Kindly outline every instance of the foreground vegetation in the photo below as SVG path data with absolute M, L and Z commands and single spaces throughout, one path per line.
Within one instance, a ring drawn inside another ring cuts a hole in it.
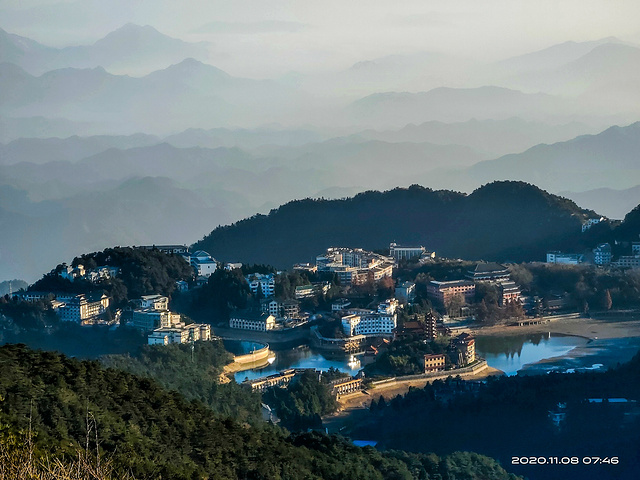
M 217 415 L 200 401 L 187 401 L 180 393 L 167 391 L 154 381 L 111 368 L 106 369 L 97 362 L 70 359 L 55 353 L 32 351 L 21 345 L 8 345 L 0 348 L 0 362 L 2 369 L 0 380 L 0 424 L 4 425 L 0 442 L 7 448 L 12 448 L 8 438 L 29 430 L 33 431 L 35 457 L 42 458 L 46 455 L 71 463 L 89 442 L 90 448 L 111 459 L 116 479 L 128 474 L 141 478 L 191 479 L 197 478 L 298 479 L 442 479 L 467 478 L 514 479 L 493 460 L 473 454 L 461 453 L 442 458 L 431 455 L 396 452 L 380 452 L 371 448 L 357 448 L 341 438 L 312 433 L 289 435 L 284 431 L 268 424 L 251 426 Z
M 574 456 L 597 455 L 601 457 L 619 456 L 619 465 L 576 465 L 569 469 L 550 466 L 511 467 L 513 471 L 534 479 L 564 479 L 603 478 L 636 479 L 640 460 L 637 447 L 640 443 L 640 414 L 634 401 L 640 400 L 640 352 L 632 361 L 608 372 L 597 372 L 489 378 L 487 384 L 461 381 L 451 378 L 428 385 L 423 389 L 411 389 L 408 394 L 388 400 L 376 399 L 370 409 L 371 415 L 350 433 L 356 437 L 377 440 L 386 448 L 404 449 L 416 452 L 435 452 L 440 454 L 458 449 L 472 450 L 497 458 L 505 464 L 511 463 L 511 456 Z M 557 411 L 559 402 L 564 404 L 565 420 L 556 426 L 549 417 L 549 411 Z M 631 402 L 608 403 L 609 398 L 625 398 Z M 606 399 L 598 404 L 587 400 L 594 399 Z

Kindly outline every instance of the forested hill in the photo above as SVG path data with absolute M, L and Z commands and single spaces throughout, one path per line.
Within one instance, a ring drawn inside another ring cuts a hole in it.
M 290 436 L 283 430 L 267 424 L 252 426 L 218 416 L 200 402 L 188 402 L 178 393 L 165 390 L 153 381 L 114 369 L 104 369 L 98 362 L 80 361 L 49 352 L 36 352 L 19 345 L 0 346 L 0 463 L 2 471 L 11 471 L 21 465 L 11 465 L 22 451 L 25 462 L 31 455 L 27 432 L 33 432 L 35 445 L 33 464 L 44 465 L 38 460 L 43 456 L 71 459 L 96 456 L 98 450 L 102 459 L 109 459 L 115 470 L 112 478 L 124 478 L 128 472 L 136 478 L 173 479 L 319 479 L 418 479 L 489 478 L 499 480 L 516 480 L 515 476 L 507 473 L 492 459 L 475 454 L 458 452 L 441 459 L 436 456 L 401 452 L 379 452 L 371 448 L 360 449 L 342 439 L 313 433 Z
M 468 195 L 444 190 L 436 191 L 416 185 L 384 192 L 368 191 L 349 199 L 333 200 L 316 200 L 308 199 L 291 202 L 271 211 L 268 215 L 257 215 L 229 226 L 219 227 L 194 245 L 194 249 L 204 249 L 222 260 L 272 264 L 279 267 L 288 267 L 293 263 L 311 261 L 329 246 L 361 247 L 367 249 L 384 249 L 392 242 L 423 245 L 441 256 L 502 261 L 543 260 L 546 250 L 574 247 L 580 240 L 582 220 L 597 214 L 578 207 L 574 202 L 548 193 L 532 185 L 521 182 L 502 181 L 488 184 Z

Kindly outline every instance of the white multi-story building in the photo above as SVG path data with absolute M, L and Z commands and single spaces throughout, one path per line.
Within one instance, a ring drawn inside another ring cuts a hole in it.
M 152 295 L 146 295 L 141 297 L 137 302 L 141 309 L 164 310 L 168 310 L 169 301 L 168 297 L 157 294 Z
M 256 296 L 259 290 L 265 298 L 271 297 L 275 295 L 275 276 L 272 274 L 264 274 L 254 273 L 246 277 L 246 280 L 249 286 L 251 292 Z
M 584 261 L 584 256 L 581 254 L 565 253 L 557 251 L 552 252 L 547 252 L 547 263 L 576 265 Z
M 393 258 L 360 249 L 344 248 L 331 248 L 327 249 L 326 253 L 316 257 L 316 261 L 317 271 L 332 272 L 336 274 L 342 285 L 360 284 L 369 280 L 374 281 L 378 280 L 386 276 L 391 276 L 393 271 Z
M 187 343 L 200 340 L 205 341 L 211 340 L 211 327 L 207 324 L 192 324 L 186 325 L 181 323 L 177 323 L 169 327 L 162 327 L 154 330 L 148 337 L 148 345 L 166 345 L 174 343 Z
M 594 263 L 597 265 L 609 265 L 612 260 L 612 249 L 610 243 L 604 243 L 599 245 L 593 250 L 594 258 Z
M 399 283 L 395 290 L 395 295 L 401 302 L 406 303 L 411 303 L 415 298 L 415 283 L 408 281 L 404 281 L 406 282 Z
M 246 311 L 242 312 L 236 312 L 232 313 L 229 322 L 230 328 L 234 328 L 257 331 L 268 331 L 274 329 L 276 324 L 275 316 L 267 313 Z
M 180 323 L 180 314 L 170 312 L 169 310 L 158 310 L 151 308 L 147 308 L 134 310 L 132 317 L 132 326 L 144 331 L 151 331 L 160 328 L 168 328 L 175 324 Z
M 189 252 L 181 253 L 181 256 L 194 268 L 196 276 L 207 278 L 211 276 L 217 269 L 217 261 L 206 251 L 199 250 L 193 253 Z
M 389 248 L 390 252 L 390 256 L 394 258 L 396 261 L 405 260 L 416 258 L 420 258 L 426 251 L 425 247 L 421 246 L 402 246 L 395 243 L 391 243 Z
M 344 333 L 349 336 L 360 335 L 367 335 L 372 336 L 383 335 L 381 336 L 393 335 L 393 332 L 397 325 L 397 315 L 388 313 L 378 313 L 371 311 L 367 312 L 350 313 L 342 318 L 342 325 Z
M 56 311 L 62 321 L 71 321 L 79 323 L 87 321 L 94 320 L 105 312 L 110 303 L 110 299 L 102 292 L 94 292 L 87 294 L 58 294 L 56 297 L 58 307 Z

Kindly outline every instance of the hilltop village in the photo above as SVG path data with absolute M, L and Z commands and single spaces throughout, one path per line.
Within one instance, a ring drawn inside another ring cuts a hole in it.
M 352 392 L 366 376 L 436 375 L 459 373 L 487 366 L 475 353 L 475 340 L 469 329 L 498 324 L 527 325 L 548 322 L 551 315 L 611 309 L 614 301 L 617 306 L 628 306 L 634 301 L 626 290 L 633 277 L 621 274 L 640 259 L 640 242 L 631 242 L 629 255 L 617 244 L 615 259 L 610 244 L 598 244 L 589 255 L 548 252 L 546 263 L 506 264 L 445 259 L 421 245 L 401 245 L 391 241 L 388 250 L 368 251 L 360 248 L 332 247 L 317 254 L 314 262 L 294 264 L 290 271 L 280 271 L 265 265 L 244 265 L 238 262 L 219 262 L 205 250 L 192 251 L 185 245 L 154 245 L 130 248 L 118 247 L 76 258 L 70 265 L 62 264 L 26 290 L 19 291 L 4 299 L 4 312 L 9 313 L 26 303 L 36 310 L 39 324 L 50 331 L 56 323 L 115 328 L 122 326 L 142 335 L 148 345 L 190 344 L 218 339 L 247 340 L 267 345 L 306 345 L 329 354 L 356 355 L 362 368 L 357 378 L 339 381 L 333 388 L 334 392 Z M 249 382 L 249 387 L 261 391 L 268 386 L 287 384 L 296 372 L 288 371 Z M 580 292 L 565 277 L 576 268 L 596 286 L 589 292 Z M 10 338 L 20 323 L 3 314 L 2 335 Z M 583 226 L 584 233 L 603 219 L 590 219 Z M 618 285 L 611 285 L 611 275 L 617 279 Z

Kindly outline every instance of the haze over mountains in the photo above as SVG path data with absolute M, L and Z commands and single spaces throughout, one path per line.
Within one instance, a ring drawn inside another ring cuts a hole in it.
M 495 180 L 522 180 L 576 200 L 579 205 L 618 219 L 640 202 L 640 54 L 636 44 L 611 37 L 581 42 L 566 42 L 496 62 L 429 49 L 365 57 L 350 66 L 291 72 L 284 75 L 246 76 L 219 68 L 218 62 L 230 65 L 225 49 L 237 48 L 229 44 L 255 28 L 277 45 L 297 35 L 307 35 L 314 27 L 301 23 L 256 25 L 249 23 L 204 29 L 194 27 L 184 39 L 161 33 L 153 27 L 128 23 L 89 43 L 55 47 L 0 29 L 0 223 L 0 279 L 19 278 L 34 279 L 47 269 L 80 253 L 120 244 L 193 243 L 214 228 L 275 208 L 290 201 L 309 197 L 340 198 L 370 189 L 386 190 L 418 183 L 427 187 L 469 192 Z M 224 251 L 211 254 L 226 258 Z

